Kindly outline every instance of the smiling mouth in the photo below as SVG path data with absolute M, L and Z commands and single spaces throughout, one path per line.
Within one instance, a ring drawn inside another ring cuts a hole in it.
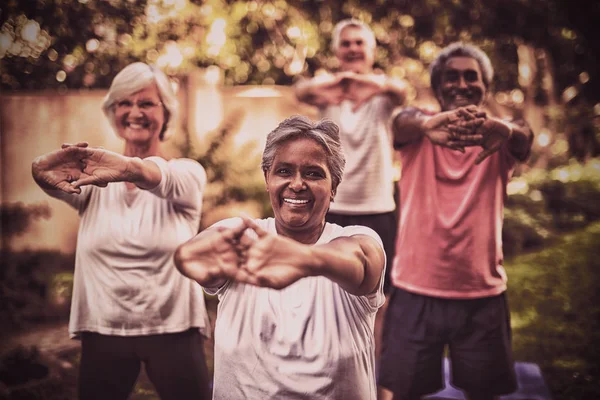
M 360 61 L 364 60 L 364 57 L 361 55 L 353 55 L 351 56 L 347 56 L 346 59 L 347 62 L 351 62 Z
M 133 122 L 129 122 L 125 121 L 124 124 L 125 127 L 128 128 L 136 130 L 139 129 L 145 129 L 149 128 L 150 124 L 149 122 L 137 123 Z
M 299 205 L 308 204 L 309 202 L 309 200 L 303 199 L 299 199 L 285 198 L 282 200 L 286 203 L 295 205 Z

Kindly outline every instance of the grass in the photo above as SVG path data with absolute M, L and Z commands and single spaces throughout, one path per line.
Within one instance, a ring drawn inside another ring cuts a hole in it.
M 513 338 L 515 358 L 520 361 L 527 361 L 539 364 L 555 400 L 575 400 L 600 399 L 600 300 L 600 223 L 596 223 L 581 231 L 562 236 L 551 246 L 539 252 L 519 256 L 505 262 L 510 284 L 508 294 L 512 312 Z

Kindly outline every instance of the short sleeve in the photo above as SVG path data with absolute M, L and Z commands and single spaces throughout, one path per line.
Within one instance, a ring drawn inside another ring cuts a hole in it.
M 203 193 L 206 185 L 207 179 L 204 168 L 196 161 L 189 159 L 175 159 L 167 161 L 160 157 L 153 156 L 145 159 L 154 162 L 159 168 L 161 172 L 161 180 L 157 186 L 149 191 L 159 197 L 167 199 L 171 201 L 175 204 L 188 210 L 189 211 L 193 210 L 199 213 L 201 212 Z
M 377 289 L 373 293 L 363 296 L 357 296 L 364 305 L 372 311 L 375 311 L 383 305 L 385 301 L 385 295 L 383 290 L 384 286 L 385 272 L 387 262 L 387 258 L 382 241 L 378 234 L 373 229 L 363 226 L 354 225 L 356 226 L 348 226 L 343 228 L 343 233 L 338 237 L 349 237 L 357 235 L 365 235 L 374 239 L 380 246 L 384 254 L 384 266 L 383 266 Z

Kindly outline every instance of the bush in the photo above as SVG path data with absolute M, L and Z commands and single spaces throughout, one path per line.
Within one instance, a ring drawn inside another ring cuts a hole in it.
M 72 284 L 72 275 L 74 268 L 74 255 L 68 255 L 55 251 L 27 251 L 15 253 L 3 250 L 2 257 L 0 288 L 0 318 L 3 322 L 0 326 L 0 334 L 21 330 L 32 324 L 67 319 L 69 314 L 70 296 Z
M 506 267 L 509 278 L 509 297 L 512 311 L 513 337 L 515 356 L 518 360 L 531 361 L 539 364 L 556 399 L 600 399 L 600 387 L 595 383 L 600 381 L 600 224 L 594 223 L 584 230 L 557 238 L 555 245 L 538 252 L 507 260 Z
M 600 219 L 600 160 L 593 159 L 584 164 L 575 162 L 549 171 L 534 169 L 523 175 L 515 178 L 509 182 L 503 233 L 504 253 L 508 257 L 524 252 L 538 249 L 552 244 L 554 239 L 562 233 L 582 228 Z

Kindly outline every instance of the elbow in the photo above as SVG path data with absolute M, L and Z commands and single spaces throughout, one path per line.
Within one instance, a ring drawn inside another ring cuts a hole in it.
M 187 274 L 186 261 L 186 254 L 187 252 L 185 248 L 186 244 L 181 244 L 176 250 L 174 254 L 174 264 L 178 271 L 183 275 L 189 278 L 190 277 L 188 273 Z

